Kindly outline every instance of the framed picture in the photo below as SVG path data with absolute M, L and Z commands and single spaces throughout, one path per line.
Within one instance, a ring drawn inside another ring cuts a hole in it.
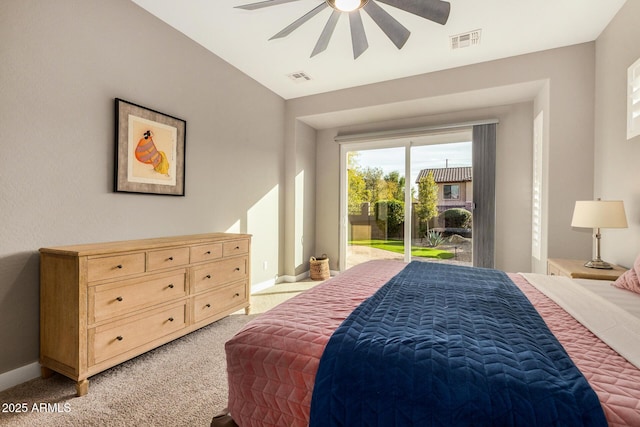
M 115 171 L 115 191 L 164 195 L 185 196 L 185 149 L 186 121 L 116 98 L 115 102 L 116 124 Z

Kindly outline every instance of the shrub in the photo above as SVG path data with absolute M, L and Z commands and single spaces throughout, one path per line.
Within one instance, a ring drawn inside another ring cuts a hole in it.
M 444 243 L 445 239 L 442 233 L 437 231 L 431 230 L 426 234 L 427 242 L 428 246 L 432 247 L 436 247 Z
M 396 200 L 384 200 L 375 202 L 375 216 L 377 224 L 382 231 L 386 231 L 388 236 L 398 237 L 401 235 L 402 227 L 404 223 L 404 202 Z
M 444 211 L 442 214 L 446 228 L 471 228 L 472 220 L 472 213 L 465 209 L 459 208 L 455 208 Z

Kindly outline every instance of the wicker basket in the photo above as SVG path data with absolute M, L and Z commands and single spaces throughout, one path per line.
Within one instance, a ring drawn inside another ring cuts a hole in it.
M 326 254 L 324 254 L 320 257 L 310 257 L 310 278 L 313 280 L 325 280 L 330 277 L 329 260 Z

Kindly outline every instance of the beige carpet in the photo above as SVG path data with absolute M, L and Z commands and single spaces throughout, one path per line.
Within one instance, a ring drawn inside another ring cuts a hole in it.
M 38 378 L 0 393 L 1 409 L 11 412 L 0 411 L 0 426 L 53 426 L 57 427 L 68 426 L 209 426 L 213 416 L 226 406 L 227 390 L 226 367 L 223 344 L 236 333 L 246 322 L 272 307 L 319 283 L 310 281 L 291 284 L 280 284 L 252 296 L 252 315 L 246 316 L 241 311 L 197 331 L 90 378 L 89 393 L 81 398 L 75 397 L 75 382 L 58 374 L 46 380 Z M 16 405 L 26 408 L 26 412 L 16 413 Z

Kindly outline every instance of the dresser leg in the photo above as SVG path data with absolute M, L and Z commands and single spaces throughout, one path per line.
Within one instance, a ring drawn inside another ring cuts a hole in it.
M 249 315 L 250 313 L 251 308 L 252 307 L 248 306 L 246 307 L 245 308 L 245 315 Z
M 78 381 L 76 384 L 76 395 L 79 397 L 86 395 L 88 393 L 89 381 L 90 380 L 85 379 L 84 380 Z
M 54 375 L 55 371 L 52 370 L 44 366 L 41 366 L 41 378 L 46 379 L 47 379 Z

